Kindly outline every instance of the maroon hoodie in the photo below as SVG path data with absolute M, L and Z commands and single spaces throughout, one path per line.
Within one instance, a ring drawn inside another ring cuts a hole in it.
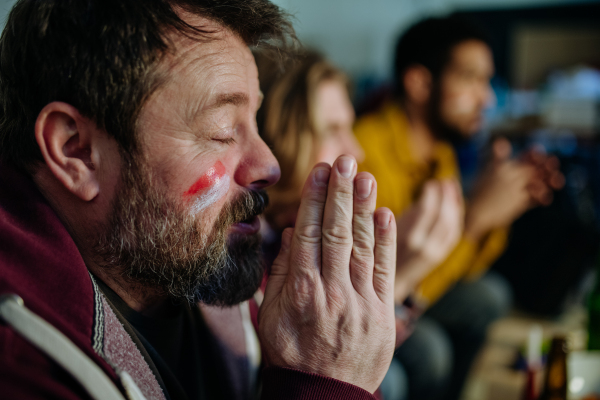
M 0 295 L 16 294 L 22 298 L 26 307 L 59 330 L 103 370 L 125 394 L 114 368 L 128 372 L 147 398 L 168 399 L 168 393 L 163 393 L 160 385 L 161 379 L 146 361 L 145 352 L 131 332 L 124 327 L 92 280 L 74 242 L 55 213 L 27 175 L 0 163 Z M 79 399 L 90 397 L 81 385 L 54 361 L 27 341 L 7 324 L 0 322 L 0 392 L 3 399 Z M 318 375 L 289 369 L 272 367 L 264 370 L 262 376 L 262 399 L 375 399 L 370 393 L 353 385 Z M 214 329 L 215 341 L 220 343 L 224 361 L 215 367 L 232 377 L 247 375 L 235 370 L 240 364 L 226 362 L 230 352 L 227 341 L 217 335 L 219 331 Z M 232 398 L 244 399 L 250 396 L 244 387 L 248 382 L 232 382 Z

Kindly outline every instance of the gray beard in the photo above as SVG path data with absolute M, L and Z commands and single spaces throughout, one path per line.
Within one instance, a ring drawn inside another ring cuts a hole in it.
M 232 306 L 252 297 L 260 285 L 264 271 L 261 256 L 261 235 L 226 235 L 230 226 L 262 213 L 268 201 L 265 191 L 246 191 L 224 206 L 209 234 L 203 233 L 201 215 L 193 215 L 181 205 L 169 199 L 164 191 L 165 185 L 153 184 L 153 178 L 141 171 L 149 171 L 139 159 L 122 151 L 123 168 L 119 191 L 112 206 L 112 210 L 107 226 L 100 229 L 101 233 L 94 252 L 102 259 L 102 267 L 106 273 L 125 282 L 143 296 L 165 296 L 175 299 L 221 306 Z

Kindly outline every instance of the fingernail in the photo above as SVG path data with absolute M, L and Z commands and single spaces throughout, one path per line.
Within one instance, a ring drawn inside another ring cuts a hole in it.
M 350 178 L 353 172 L 354 168 L 354 160 L 350 158 L 344 158 L 340 159 L 337 165 L 338 165 L 338 169 L 341 175 L 346 178 Z
M 372 188 L 372 180 L 368 179 L 361 179 L 356 182 L 356 189 L 358 197 L 362 199 L 366 199 L 371 194 Z
M 329 178 L 329 171 L 325 169 L 318 169 L 314 174 L 314 179 L 315 183 L 319 186 L 327 186 Z
M 379 227 L 384 229 L 388 227 L 391 219 L 389 214 L 387 213 L 379 213 L 377 216 L 377 224 Z

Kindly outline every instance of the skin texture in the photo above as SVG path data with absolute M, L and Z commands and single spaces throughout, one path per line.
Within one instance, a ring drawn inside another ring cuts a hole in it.
M 393 284 L 395 268 L 396 229 L 393 215 L 386 209 L 375 211 L 376 183 L 371 175 L 363 173 L 356 179 L 356 162 L 350 155 L 337 160 L 333 168 L 320 164 L 308 180 L 302 199 L 295 232 L 286 232 L 284 246 L 266 290 L 265 301 L 260 311 L 260 337 L 266 358 L 271 365 L 291 367 L 328 376 L 352 383 L 372 392 L 378 387 L 389 365 L 394 346 Z M 182 195 L 219 161 L 232 181 L 227 194 L 201 212 L 204 229 L 208 232 L 224 205 L 243 189 L 261 189 L 275 183 L 280 175 L 277 162 L 256 131 L 255 114 L 261 102 L 256 66 L 248 47 L 237 37 L 212 22 L 188 15 L 188 23 L 211 25 L 218 31 L 216 40 L 201 44 L 173 34 L 174 48 L 162 65 L 168 78 L 166 83 L 153 94 L 143 108 L 138 123 L 145 164 L 153 185 L 160 185 L 183 206 L 194 212 Z M 104 272 L 94 251 L 95 229 L 106 223 L 114 199 L 118 194 L 121 164 L 118 145 L 113 139 L 69 104 L 54 102 L 47 105 L 37 117 L 35 135 L 45 161 L 34 174 L 34 180 L 73 237 L 89 269 L 119 294 L 130 307 L 147 315 L 168 315 L 167 298 L 145 296 L 141 287 Z M 229 228 L 229 235 L 253 235 L 258 228 L 252 224 L 238 223 Z
M 488 46 L 479 41 L 469 40 L 459 44 L 453 49 L 450 61 L 446 67 L 440 81 L 440 88 L 442 95 L 440 100 L 439 109 L 440 116 L 443 122 L 465 136 L 470 136 L 476 133 L 481 127 L 483 110 L 489 103 L 493 97 L 493 92 L 490 85 L 490 80 L 494 73 L 494 67 L 492 53 Z
M 349 98 L 347 90 L 339 81 L 333 80 L 322 82 L 317 89 L 315 100 L 315 125 L 320 134 L 323 139 L 319 150 L 317 154 L 317 162 L 325 162 L 331 165 L 337 157 L 343 154 L 349 154 L 354 156 L 359 163 L 364 159 L 364 153 L 360 145 L 354 135 L 352 129 L 355 119 L 355 113 Z
M 467 40 L 456 45 L 452 50 L 450 59 L 439 78 L 439 83 L 436 88 L 430 72 L 424 66 L 416 65 L 408 69 L 403 78 L 406 94 L 404 102 L 411 128 L 410 143 L 414 156 L 425 162 L 430 162 L 435 143 L 441 134 L 435 130 L 440 128 L 455 132 L 465 138 L 469 138 L 481 128 L 482 111 L 494 96 L 489 83 L 494 71 L 492 52 L 485 43 L 475 40 Z M 512 159 L 512 150 L 508 141 L 501 139 L 492 145 L 492 156 L 484 170 L 477 179 L 464 219 L 464 234 L 477 243 L 492 229 L 506 227 L 527 210 L 538 205 L 548 205 L 552 200 L 552 191 L 564 186 L 564 178 L 558 169 L 558 160 L 532 149 L 519 159 Z

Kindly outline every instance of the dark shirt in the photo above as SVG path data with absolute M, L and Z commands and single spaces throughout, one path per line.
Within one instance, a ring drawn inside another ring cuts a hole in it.
M 208 334 L 207 328 L 197 307 L 190 307 L 188 303 L 170 304 L 169 317 L 163 318 L 149 317 L 133 310 L 111 289 L 98 278 L 97 283 L 111 304 L 131 325 L 138 338 L 151 358 L 164 383 L 163 389 L 171 400 L 188 400 L 197 399 L 202 400 L 216 397 L 210 396 L 213 388 L 206 387 L 210 383 L 203 379 L 203 364 L 208 365 L 209 354 L 203 354 L 201 343 L 202 337 Z

